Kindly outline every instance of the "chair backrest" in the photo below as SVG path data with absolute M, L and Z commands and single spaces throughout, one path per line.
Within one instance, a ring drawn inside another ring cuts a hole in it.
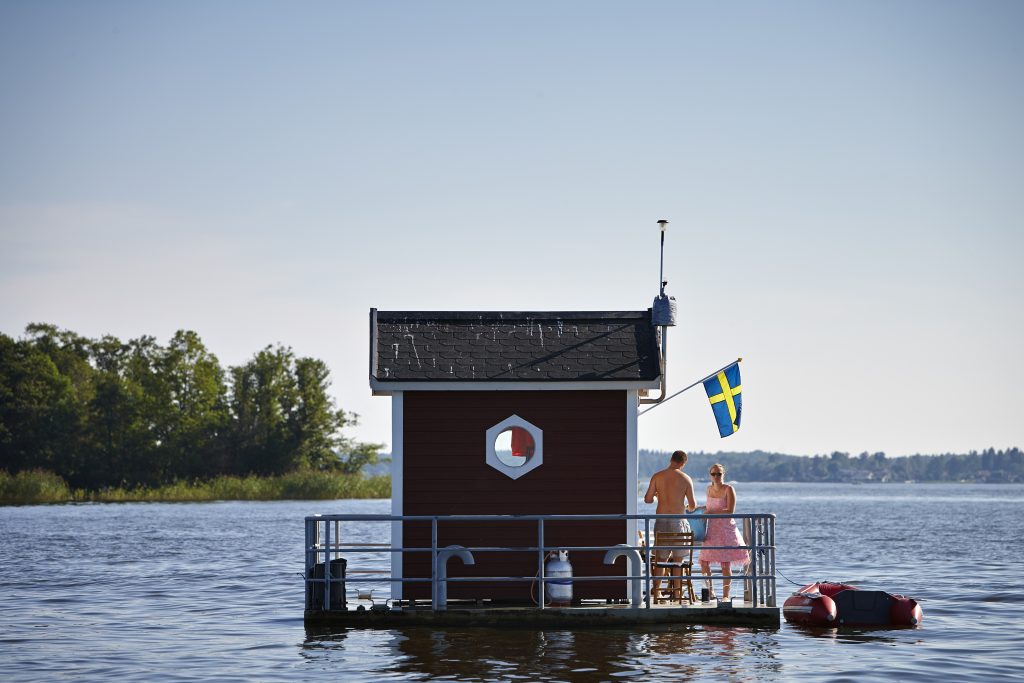
M 692 531 L 678 532 L 657 531 L 655 535 L 656 539 L 655 545 L 660 547 L 667 546 L 672 548 L 673 557 L 675 561 L 692 561 L 694 541 L 694 535 Z M 668 552 L 665 550 L 659 550 L 659 552 Z

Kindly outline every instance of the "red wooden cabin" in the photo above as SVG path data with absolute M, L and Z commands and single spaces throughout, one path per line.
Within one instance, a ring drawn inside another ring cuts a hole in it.
M 650 311 L 602 312 L 388 312 L 371 309 L 370 384 L 374 394 L 392 398 L 392 510 L 395 515 L 635 514 L 637 510 L 637 410 L 640 393 L 660 387 L 661 367 L 657 328 L 652 325 Z M 441 521 L 437 545 L 528 547 L 537 544 L 537 523 L 532 521 L 492 523 Z M 636 525 L 628 521 L 546 523 L 546 546 L 608 546 L 620 543 L 636 544 Z M 449 565 L 450 576 L 535 576 L 537 569 L 537 553 L 477 552 L 474 566 L 464 567 L 456 560 Z M 529 583 L 451 582 L 449 597 L 528 602 L 531 598 Z M 577 550 L 569 556 L 576 576 L 625 576 L 624 561 L 608 567 L 602 563 L 603 552 Z M 430 524 L 407 522 L 393 525 L 392 542 L 395 547 L 431 547 Z M 392 561 L 393 576 L 430 578 L 429 553 L 395 554 Z M 575 598 L 626 598 L 624 580 L 574 583 Z M 394 584 L 392 595 L 399 599 L 429 599 L 429 583 Z

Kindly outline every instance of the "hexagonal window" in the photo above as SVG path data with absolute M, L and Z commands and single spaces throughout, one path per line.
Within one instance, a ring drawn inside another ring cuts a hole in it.
M 486 433 L 486 463 L 513 479 L 519 478 L 543 463 L 542 431 L 534 425 L 516 415 L 512 416 L 488 429 Z

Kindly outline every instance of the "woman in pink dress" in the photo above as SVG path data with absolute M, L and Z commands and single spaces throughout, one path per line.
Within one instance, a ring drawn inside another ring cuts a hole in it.
M 729 599 L 731 578 L 731 564 L 747 563 L 748 551 L 738 548 L 730 548 L 714 549 L 701 549 L 699 556 L 702 572 L 706 576 L 711 576 L 711 563 L 717 563 L 721 566 L 723 599 Z M 716 463 L 710 467 L 711 483 L 706 492 L 706 514 L 734 514 L 736 499 L 732 486 L 724 483 L 725 469 L 723 465 Z M 734 519 L 708 519 L 703 546 L 740 546 L 745 545 Z M 705 581 L 710 585 L 710 579 Z

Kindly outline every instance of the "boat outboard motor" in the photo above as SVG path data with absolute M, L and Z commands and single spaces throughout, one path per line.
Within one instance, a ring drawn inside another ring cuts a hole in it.
M 560 550 L 551 555 L 545 566 L 545 578 L 550 579 L 545 582 L 547 596 L 550 600 L 550 604 L 554 606 L 569 606 L 572 601 L 572 566 L 568 559 L 568 551 Z

